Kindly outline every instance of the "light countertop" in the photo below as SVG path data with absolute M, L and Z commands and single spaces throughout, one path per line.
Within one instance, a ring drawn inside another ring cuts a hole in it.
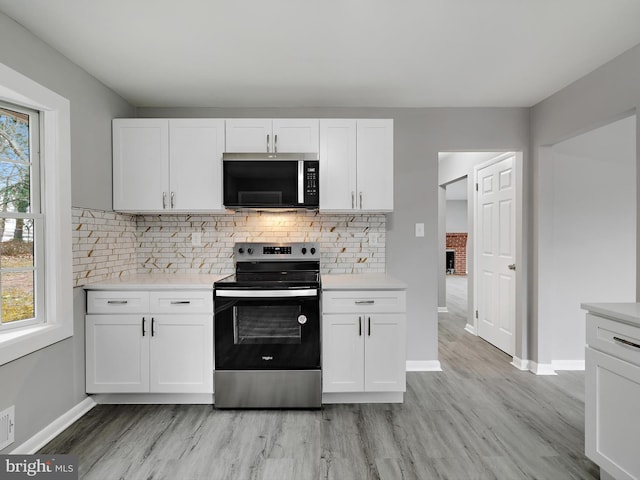
M 213 290 L 213 283 L 227 276 L 227 275 L 185 274 L 136 274 L 89 284 L 84 286 L 85 290 L 140 290 L 156 289 L 160 290 L 169 289 L 175 290 L 188 289 L 209 289 Z
M 324 274 L 321 276 L 322 290 L 406 290 L 407 284 L 385 273 L 365 273 L 363 274 Z
M 595 314 L 636 326 L 640 326 L 640 303 L 581 303 L 581 308 Z

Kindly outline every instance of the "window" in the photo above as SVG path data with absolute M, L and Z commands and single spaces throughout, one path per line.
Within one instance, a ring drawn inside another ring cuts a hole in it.
M 0 122 L 5 122 L 5 129 L 14 132 L 4 140 L 18 143 L 8 148 L 0 147 L 0 222 L 3 227 L 0 245 L 0 365 L 4 364 L 65 339 L 73 335 L 73 304 L 71 234 L 70 105 L 67 99 L 8 67 L 0 62 Z
M 39 158 L 39 112 L 7 104 L 0 104 L 0 304 L 0 330 L 25 326 L 43 322 L 44 315 L 40 311 L 44 291 L 41 279 L 45 276 L 37 270 L 41 265 L 42 216 L 40 211 Z

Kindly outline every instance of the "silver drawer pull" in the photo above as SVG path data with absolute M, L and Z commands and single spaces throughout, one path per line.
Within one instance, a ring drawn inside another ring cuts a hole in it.
M 192 302 L 187 300 L 185 301 L 171 301 L 170 303 L 173 305 L 182 305 L 189 304 Z
M 640 344 L 635 343 L 615 336 L 614 335 L 613 340 L 632 347 L 640 349 Z
M 355 303 L 357 305 L 370 305 L 375 304 L 375 300 L 356 300 Z
M 129 302 L 126 300 L 108 300 L 107 303 L 110 304 L 126 304 Z

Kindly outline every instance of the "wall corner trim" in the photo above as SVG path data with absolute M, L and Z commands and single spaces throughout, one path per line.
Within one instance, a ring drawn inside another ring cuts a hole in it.
M 552 363 L 542 364 L 532 361 L 530 361 L 530 365 L 529 370 L 533 373 L 537 375 L 557 375 L 554 368 Z
M 14 449 L 11 454 L 35 454 L 38 450 L 44 446 L 63 431 L 98 404 L 90 397 L 86 397 L 84 400 L 73 407 L 68 411 L 56 419 L 29 439 Z
M 406 371 L 409 372 L 442 371 L 441 365 L 438 360 L 406 360 Z
M 515 356 L 513 356 L 513 361 L 512 359 L 511 365 L 512 365 L 516 368 L 523 371 L 527 371 L 530 370 L 530 361 L 526 359 L 521 359 Z

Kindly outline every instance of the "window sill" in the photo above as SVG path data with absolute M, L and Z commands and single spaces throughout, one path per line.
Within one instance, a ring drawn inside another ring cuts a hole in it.
M 72 334 L 67 327 L 66 329 L 60 324 L 55 324 L 51 325 L 37 325 L 0 332 L 0 366 L 24 356 L 51 345 L 71 336 Z

